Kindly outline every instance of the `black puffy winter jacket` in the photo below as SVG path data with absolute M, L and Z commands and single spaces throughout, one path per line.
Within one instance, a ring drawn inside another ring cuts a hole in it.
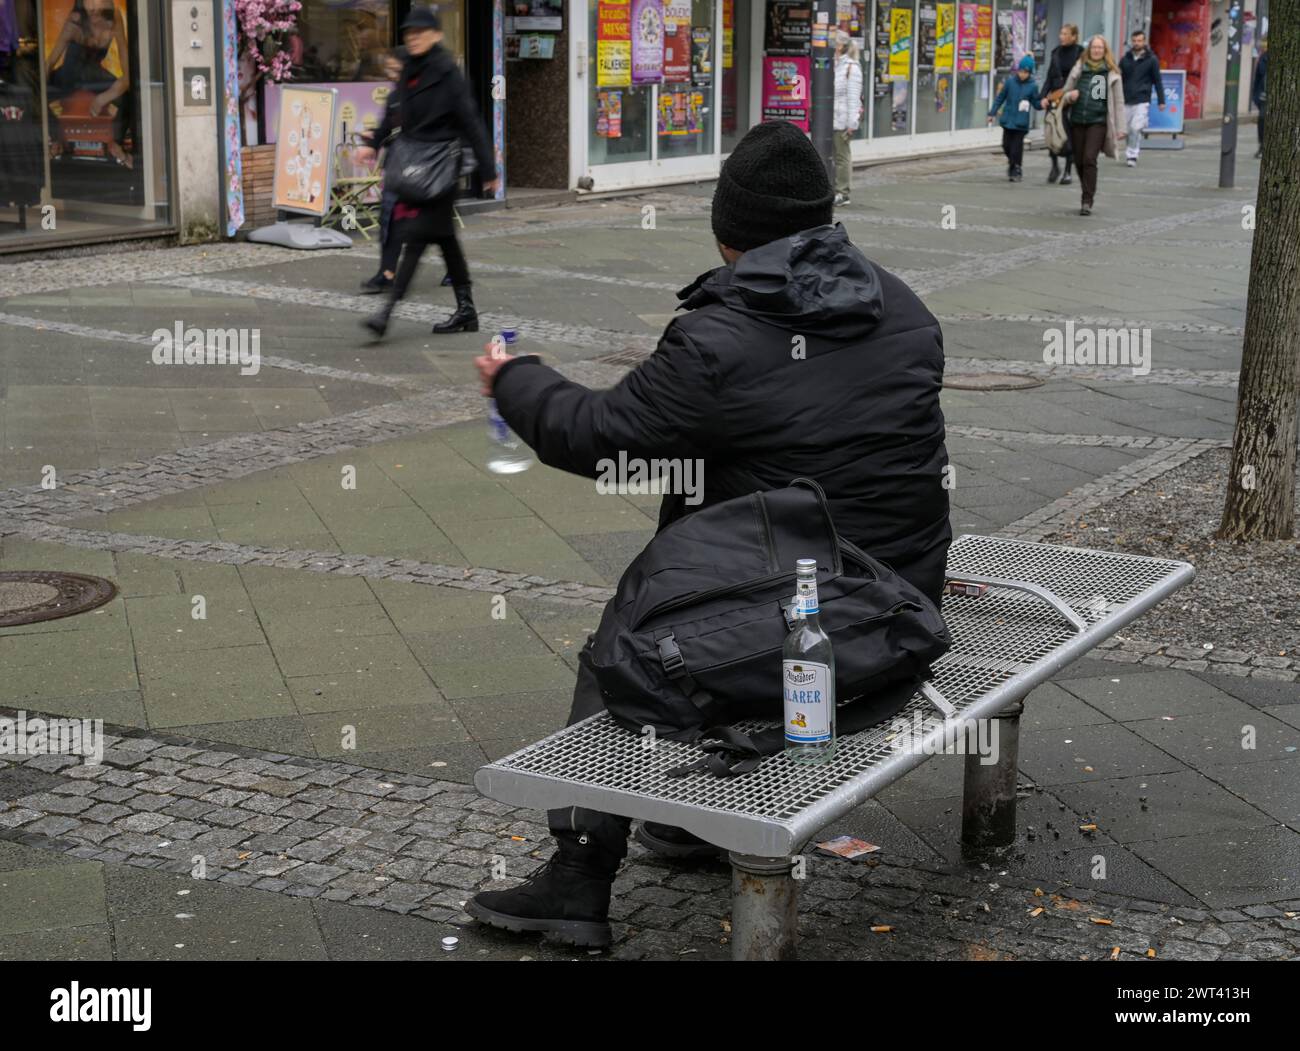
M 822 484 L 838 531 L 939 601 L 951 532 L 942 470 L 947 463 L 944 422 L 939 402 L 944 360 L 940 324 L 900 279 L 869 262 L 839 224 L 814 228 L 746 252 L 735 264 L 708 272 L 678 294 L 686 313 L 671 321 L 653 355 L 610 390 L 594 391 L 569 381 L 531 355 L 510 360 L 497 373 L 493 392 L 502 416 L 548 465 L 594 478 L 601 459 L 701 458 L 703 462 L 703 506 L 809 477 Z M 693 509 L 681 494 L 664 497 L 660 512 L 660 528 Z

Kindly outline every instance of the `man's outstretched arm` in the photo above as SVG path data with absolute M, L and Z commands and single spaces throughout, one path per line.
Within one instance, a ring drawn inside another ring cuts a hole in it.
M 594 391 L 568 380 L 533 355 L 508 359 L 494 375 L 492 390 L 502 417 L 546 465 L 589 477 L 599 475 L 598 461 L 617 458 L 620 450 L 630 457 L 699 457 L 707 454 L 718 408 L 716 375 L 711 363 L 675 324 L 668 327 L 655 353 L 610 390 Z

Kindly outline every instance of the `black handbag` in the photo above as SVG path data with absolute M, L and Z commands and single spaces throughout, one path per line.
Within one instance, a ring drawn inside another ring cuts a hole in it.
M 399 134 L 387 147 L 384 169 L 384 187 L 396 195 L 399 201 L 412 204 L 424 203 L 445 195 L 453 190 L 460 176 L 462 149 L 459 140 L 453 139 L 427 142 L 414 139 L 407 135 Z

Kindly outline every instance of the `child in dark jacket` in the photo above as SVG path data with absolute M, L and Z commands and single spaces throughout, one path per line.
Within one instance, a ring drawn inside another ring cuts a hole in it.
M 1016 73 L 1004 82 L 995 99 L 988 115 L 988 123 L 992 125 L 995 114 L 1002 110 L 999 122 L 1003 130 L 1002 149 L 1008 160 L 1008 180 L 1021 182 L 1022 174 L 1023 144 L 1030 127 L 1030 110 L 1043 108 L 1037 85 L 1033 78 L 1035 63 L 1032 55 L 1025 54 L 1019 62 Z

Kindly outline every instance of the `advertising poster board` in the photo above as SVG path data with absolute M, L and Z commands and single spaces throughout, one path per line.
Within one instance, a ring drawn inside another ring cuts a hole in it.
M 764 50 L 769 55 L 803 55 L 809 53 L 812 32 L 813 6 L 805 0 L 767 0 Z
M 670 0 L 664 7 L 663 79 L 670 83 L 689 83 L 691 73 L 690 0 Z
M 713 69 L 713 50 L 712 31 L 710 27 L 693 26 L 691 30 L 692 52 L 692 83 L 696 86 L 707 86 L 711 84 Z
M 337 94 L 334 89 L 311 88 L 282 88 L 276 141 L 273 204 L 275 209 L 323 217 L 328 208 L 333 169 L 335 112 Z
M 631 8 L 632 12 L 632 84 L 659 83 L 663 78 L 663 57 L 664 45 L 663 0 L 632 0 Z
M 958 4 L 958 18 L 956 43 L 958 72 L 973 72 L 975 68 L 976 51 L 978 28 L 978 5 L 969 3 Z
M 889 72 L 891 77 L 906 79 L 911 75 L 912 25 L 912 10 L 904 8 L 893 8 L 890 13 L 890 51 Z
M 993 37 L 993 8 L 990 4 L 976 6 L 977 18 L 977 31 L 974 72 L 987 72 L 991 69 Z
M 603 91 L 597 91 L 596 135 L 603 138 L 621 138 L 621 113 L 622 91 Z
M 630 0 L 599 0 L 597 11 L 597 87 L 630 87 L 632 82 L 632 48 Z
M 934 67 L 936 71 L 953 72 L 954 66 L 956 12 L 958 6 L 954 3 L 942 3 L 937 5 L 936 36 L 936 45 Z
M 809 128 L 810 101 L 809 92 L 811 60 L 804 56 L 764 56 L 763 63 L 762 121 L 787 120 L 806 132 Z
M 1147 134 L 1158 133 L 1178 135 L 1183 134 L 1186 105 L 1186 70 L 1165 70 L 1161 69 L 1160 74 L 1166 100 L 1166 109 L 1162 111 L 1158 109 L 1156 92 L 1153 87 L 1150 101 Z

